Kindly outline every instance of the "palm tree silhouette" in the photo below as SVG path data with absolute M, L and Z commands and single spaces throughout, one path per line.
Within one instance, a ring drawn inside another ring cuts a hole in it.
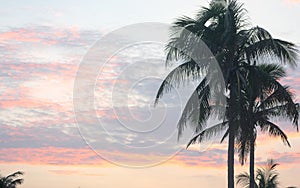
M 265 167 L 258 168 L 256 171 L 255 184 L 255 188 L 278 188 L 279 184 L 279 175 L 275 168 L 278 166 L 278 163 L 274 163 L 274 160 L 270 159 L 269 159 Z M 239 185 L 243 188 L 249 188 L 250 180 L 249 182 L 250 177 L 248 173 L 245 172 L 238 175 L 237 176 L 237 185 Z M 287 187 L 288 188 L 295 188 L 297 187 L 291 186 Z
M 236 144 L 239 154 L 241 164 L 244 164 L 247 155 L 250 151 L 250 177 L 254 177 L 254 149 L 257 131 L 256 126 L 260 128 L 262 132 L 268 132 L 270 136 L 280 136 L 284 143 L 290 146 L 286 134 L 281 130 L 279 126 L 269 120 L 272 117 L 280 117 L 289 118 L 298 129 L 298 104 L 293 103 L 293 95 L 289 91 L 288 86 L 281 85 L 277 80 L 285 76 L 285 71 L 281 66 L 273 64 L 262 64 L 260 65 L 247 67 L 244 72 L 247 83 L 245 88 L 242 89 L 243 93 L 241 100 L 241 106 L 240 108 L 243 114 L 241 121 L 241 125 L 236 136 Z M 189 145 L 197 142 L 199 143 L 216 135 L 226 126 L 228 132 L 228 121 L 211 127 L 204 130 L 195 136 L 188 144 Z M 221 141 L 222 142 L 224 140 L 224 136 Z
M 16 188 L 18 184 L 19 185 L 23 183 L 24 179 L 18 177 L 21 176 L 25 173 L 18 171 L 16 172 L 5 177 L 0 176 L 0 188 Z
M 254 187 L 254 172 L 255 142 L 257 135 L 257 127 L 259 127 L 262 132 L 266 132 L 271 136 L 277 136 L 281 137 L 282 141 L 290 147 L 286 134 L 282 131 L 278 125 L 271 121 L 271 118 L 277 117 L 280 118 L 286 118 L 291 121 L 298 131 L 298 119 L 299 115 L 298 108 L 298 104 L 294 103 L 293 99 L 293 95 L 290 91 L 288 86 L 283 86 L 277 81 L 285 75 L 283 68 L 278 65 L 270 64 L 269 65 L 263 64 L 258 66 L 253 66 L 248 69 L 247 83 L 244 90 L 243 100 L 241 109 L 243 113 L 239 134 L 237 136 L 237 144 L 241 164 L 244 164 L 248 152 L 250 152 L 250 186 Z
M 256 172 L 255 183 L 255 188 L 277 188 L 279 184 L 278 178 L 278 174 L 276 170 L 275 169 L 278 164 L 276 162 L 275 164 L 273 160 L 268 160 L 268 161 L 265 167 L 261 168 L 258 168 Z M 250 184 L 249 182 L 250 177 L 248 173 L 245 172 L 238 175 L 237 176 L 237 184 L 244 188 L 248 188 Z
M 206 76 L 204 78 L 201 76 L 209 74 L 209 65 L 204 63 L 200 65 L 190 58 L 192 56 L 201 56 L 195 47 L 202 39 L 216 58 L 221 69 L 225 83 L 224 93 L 229 93 L 225 114 L 221 123 L 222 130 L 226 130 L 226 123 L 228 126 L 228 130 L 224 135 L 223 139 L 228 136 L 228 158 L 227 162 L 228 170 L 228 188 L 234 188 L 234 143 L 240 126 L 242 122 L 242 112 L 240 108 L 241 104 L 242 80 L 246 79 L 243 74 L 243 70 L 245 66 L 254 66 L 263 59 L 271 62 L 275 59 L 282 63 L 287 63 L 291 65 L 296 65 L 297 54 L 297 50 L 294 44 L 289 42 L 273 38 L 269 32 L 260 27 L 248 28 L 249 23 L 246 17 L 246 12 L 242 5 L 234 1 L 227 2 L 223 0 L 216 1 L 212 0 L 208 7 L 203 7 L 197 14 L 195 19 L 184 16 L 175 21 L 171 29 L 173 33 L 166 47 L 167 54 L 166 65 L 171 65 L 174 60 L 183 60 L 183 63 L 177 67 L 166 77 L 158 91 L 156 98 L 156 102 L 162 97 L 164 93 L 168 92 L 174 88 L 183 86 L 189 81 L 199 81 L 198 86 L 187 103 L 178 124 L 178 133 L 179 138 L 187 125 L 192 126 L 197 134 L 203 130 L 208 119 L 213 116 L 220 116 L 214 105 L 216 99 L 213 95 L 215 89 L 220 87 L 211 88 L 209 85 L 213 81 Z M 184 49 L 190 53 L 186 54 L 178 49 Z M 182 28 L 190 31 L 186 33 Z M 198 37 L 193 37 L 190 33 Z

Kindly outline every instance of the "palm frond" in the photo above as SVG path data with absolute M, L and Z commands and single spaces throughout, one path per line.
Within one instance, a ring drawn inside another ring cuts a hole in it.
M 280 136 L 284 144 L 287 144 L 290 148 L 290 143 L 289 143 L 287 135 L 279 128 L 279 126 L 271 122 L 266 120 L 261 120 L 263 121 L 259 121 L 259 125 L 262 131 L 263 132 L 267 132 L 270 136 L 274 136 L 275 137 Z
M 191 144 L 200 143 L 205 140 L 208 140 L 222 133 L 224 130 L 228 129 L 228 121 L 224 121 L 224 122 L 214 125 L 210 127 L 195 135 L 188 143 L 186 148 L 188 148 Z
M 237 135 L 236 136 L 236 146 L 235 146 L 237 150 L 240 164 L 243 165 L 247 160 L 247 156 L 250 151 L 251 145 L 251 141 L 253 138 L 255 143 L 256 138 L 256 134 L 257 134 L 254 127 L 252 125 L 252 128 L 249 124 L 245 125 L 247 126 L 243 125 L 238 129 L 240 129 Z
M 271 63 L 265 64 L 267 63 L 265 63 L 257 65 L 257 68 L 262 71 L 266 73 L 269 77 L 275 80 L 277 80 L 286 76 L 286 72 L 284 68 L 280 65 Z
M 210 96 L 210 88 L 208 84 L 207 86 L 207 80 L 205 77 L 200 83 L 192 94 L 187 103 L 183 111 L 180 119 L 177 126 L 178 128 L 178 138 L 181 136 L 184 129 L 187 125 L 190 121 L 190 125 L 195 128 L 193 129 L 197 132 L 202 130 L 204 126 L 204 124 L 210 115 L 211 109 L 209 102 Z
M 15 178 L 19 176 L 24 175 L 24 172 L 20 171 L 18 171 L 14 173 L 7 176 L 6 179 L 10 179 Z
M 200 66 L 199 64 L 192 60 L 184 63 L 180 65 L 171 71 L 164 80 L 160 86 L 157 93 L 156 97 L 155 104 L 157 104 L 158 100 L 162 97 L 164 93 L 166 93 L 170 92 L 173 88 L 177 88 L 186 85 L 190 82 L 193 81 L 198 80 L 201 78 L 205 68 Z
M 247 172 L 243 172 L 236 176 L 237 181 L 236 184 L 241 186 L 243 188 L 248 188 L 250 184 L 250 176 Z
M 258 105 L 257 110 L 258 108 L 258 113 L 260 113 L 264 115 L 269 115 L 274 117 L 278 117 L 287 118 L 291 121 L 298 131 L 298 123 L 299 115 L 298 104 L 293 102 L 293 93 L 291 93 L 288 86 L 283 86 L 278 82 L 276 81 L 274 85 L 274 89 L 272 93 Z
M 248 40 L 246 44 L 245 45 L 244 51 L 247 58 L 248 59 L 254 61 L 259 61 L 259 58 L 266 57 L 264 58 L 268 57 L 271 60 L 273 60 L 275 56 L 281 63 L 285 64 L 289 64 L 293 66 L 297 65 L 296 64 L 296 61 L 298 57 L 298 50 L 295 44 L 285 41 L 277 39 L 272 38 L 271 34 L 267 31 L 264 29 L 260 27 L 255 27 L 251 29 L 250 29 L 248 33 Z
M 14 188 L 18 185 L 22 184 L 24 181 L 24 179 L 16 179 L 12 180 L 12 181 L 8 183 L 8 187 L 10 188 Z

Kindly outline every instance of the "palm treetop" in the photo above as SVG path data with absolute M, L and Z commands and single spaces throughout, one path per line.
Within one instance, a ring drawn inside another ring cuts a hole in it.
M 194 38 L 190 35 L 191 33 L 203 40 L 215 55 L 230 55 L 240 59 L 227 59 L 227 64 L 229 60 L 233 62 L 243 58 L 250 63 L 254 63 L 261 57 L 274 59 L 276 57 L 283 63 L 294 65 L 296 65 L 297 55 L 298 50 L 294 44 L 289 42 L 274 38 L 272 36 L 268 31 L 258 26 L 252 27 L 246 14 L 248 12 L 243 8 L 243 4 L 233 1 L 227 4 L 226 1 L 219 0 L 217 1 L 211 1 L 208 7 L 202 7 L 198 12 L 194 18 L 183 16 L 179 18 L 173 23 L 171 37 L 170 41 L 166 48 L 167 54 L 167 61 L 176 59 L 184 58 L 188 59 L 192 56 L 188 54 L 183 54 L 177 49 L 187 49 L 192 53 L 198 53 L 193 51 L 195 43 Z M 184 32 L 183 28 L 191 32 Z
M 266 164 L 265 165 L 258 168 L 257 168 L 256 172 L 255 181 L 255 188 L 278 188 L 280 184 L 279 181 L 279 174 L 276 168 L 279 164 L 277 163 L 272 159 L 268 159 Z M 237 179 L 236 184 L 240 186 L 242 188 L 249 188 L 250 177 L 248 173 L 244 172 L 236 176 Z M 290 187 L 285 187 L 288 188 L 297 188 L 294 186 L 288 186 Z
M 248 12 L 243 8 L 243 4 L 234 1 L 228 2 L 219 0 L 211 2 L 208 7 L 202 7 L 198 12 L 194 18 L 183 16 L 179 18 L 173 23 L 169 42 L 166 46 L 167 57 L 166 62 L 167 66 L 172 65 L 173 60 L 183 60 L 183 63 L 171 71 L 159 88 L 156 98 L 156 102 L 162 97 L 164 93 L 170 92 L 172 89 L 184 86 L 191 81 L 199 81 L 199 84 L 194 95 L 199 95 L 202 100 L 195 105 L 191 105 L 196 100 L 188 101 L 178 125 L 179 137 L 182 133 L 186 125 L 195 125 L 194 129 L 198 132 L 205 128 L 205 123 L 209 117 L 218 115 L 209 104 L 213 104 L 216 99 L 212 97 L 213 89 L 216 89 L 210 87 L 212 80 L 205 76 L 211 73 L 209 68 L 210 64 L 204 62 L 198 63 L 190 57 L 196 57 L 200 56 L 198 47 L 203 40 L 217 60 L 222 72 L 228 90 L 238 98 L 239 93 L 235 90 L 241 87 L 240 84 L 243 79 L 242 70 L 261 63 L 268 62 L 278 62 L 295 66 L 298 56 L 298 50 L 295 44 L 275 38 L 266 30 L 258 26 L 252 27 L 246 14 Z M 197 112 L 196 108 L 202 109 L 203 113 L 192 115 Z M 242 114 L 234 114 L 238 117 Z

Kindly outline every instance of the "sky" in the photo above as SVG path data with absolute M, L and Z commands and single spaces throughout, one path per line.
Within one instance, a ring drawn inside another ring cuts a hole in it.
M 163 99 L 154 109 L 153 104 L 155 95 L 162 80 L 172 68 L 165 68 L 164 61 L 163 41 L 153 42 L 137 43 L 112 51 L 115 47 L 122 46 L 124 41 L 115 41 L 116 45 L 102 45 L 111 43 L 104 40 L 106 36 L 114 38 L 114 31 L 125 32 L 124 27 L 132 24 L 150 22 L 169 24 L 181 15 L 194 16 L 199 7 L 207 5 L 207 1 L 197 0 L 181 1 L 177 0 L 151 1 L 124 0 L 74 1 L 63 0 L 45 1 L 30 0 L 26 1 L 1 1 L 0 14 L 0 68 L 0 174 L 7 175 L 19 170 L 25 172 L 22 188 L 42 188 L 59 187 L 70 188 L 123 187 L 127 188 L 152 187 L 163 188 L 201 185 L 201 187 L 226 187 L 226 142 L 220 145 L 217 138 L 206 142 L 201 146 L 195 146 L 185 151 L 185 145 L 192 134 L 190 130 L 186 131 L 182 139 L 177 141 L 176 124 L 179 120 L 180 112 L 193 88 L 189 86 L 164 95 Z M 290 41 L 300 45 L 299 25 L 295 22 L 300 16 L 300 0 L 270 0 L 262 1 L 241 1 L 247 10 L 252 24 L 261 26 L 269 30 L 274 37 Z M 286 132 L 292 147 L 285 146 L 279 138 L 272 138 L 262 134 L 258 137 L 256 151 L 256 166 L 263 165 L 267 159 L 274 158 L 279 164 L 278 169 L 281 187 L 300 186 L 300 182 L 294 175 L 300 173 L 300 134 L 287 122 L 276 120 Z M 300 102 L 300 68 L 288 68 L 288 76 L 281 81 L 291 86 L 295 95 L 296 101 Z M 142 30 L 142 34 L 130 33 L 133 37 L 151 36 L 157 31 Z M 236 173 L 248 170 L 248 164 L 240 166 L 236 157 Z

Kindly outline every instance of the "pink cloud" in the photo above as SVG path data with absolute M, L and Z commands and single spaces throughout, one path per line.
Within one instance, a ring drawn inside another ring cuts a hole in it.
M 0 33 L 0 43 L 14 42 L 29 43 L 35 43 L 53 45 L 60 43 L 60 39 L 65 39 L 66 41 L 64 42 L 71 41 L 75 41 L 75 40 L 80 38 L 80 31 L 78 28 L 74 27 L 61 29 L 45 28 L 36 28 L 32 27 L 34 28 L 18 28 L 14 30 L 4 32 Z
M 0 65 L 0 68 L 6 70 L 8 76 L 1 78 L 3 82 L 0 86 L 3 88 L 3 92 L 1 93 L 2 101 L 0 101 L 0 107 L 10 108 L 17 107 L 25 107 L 29 108 L 36 107 L 40 106 L 43 102 L 46 106 L 46 104 L 53 103 L 53 105 L 59 105 L 54 102 L 62 97 L 61 101 L 62 100 L 66 100 L 70 102 L 72 95 L 73 83 L 76 73 L 77 69 L 77 65 L 55 63 L 43 64 L 33 64 L 19 65 L 14 64 L 10 65 Z M 13 81 L 14 85 L 8 84 L 8 83 Z
M 285 153 L 281 152 L 274 151 L 270 153 L 270 158 L 274 159 L 276 161 L 284 166 L 289 166 L 297 164 L 300 165 L 299 160 L 300 162 L 300 152 L 283 152 Z
M 95 165 L 106 166 L 111 164 L 104 160 L 93 151 L 88 148 L 66 148 L 48 147 L 43 148 L 4 148 L 0 149 L 0 163 L 16 163 L 39 164 L 46 164 L 69 165 Z M 166 164 L 170 164 L 183 166 L 190 167 L 195 167 L 218 168 L 226 166 L 226 153 L 217 155 L 213 149 L 199 155 L 191 156 L 183 154 L 179 154 L 169 160 L 165 161 Z M 152 162 L 153 159 L 167 159 L 166 156 L 161 155 L 153 153 L 145 154 L 130 153 L 130 152 L 125 153 L 120 151 L 115 150 L 111 151 L 100 150 L 96 152 L 99 153 L 105 153 L 105 157 L 110 157 L 111 161 L 115 161 L 113 160 L 116 159 L 120 160 L 126 164 L 130 165 L 131 164 L 135 166 L 139 164 L 139 161 L 142 164 L 152 164 L 146 162 Z M 69 173 L 77 173 L 75 172 L 66 172 Z M 65 172 L 57 172 L 60 173 L 67 173 Z
M 195 167 L 199 168 L 199 166 L 209 168 L 222 168 L 226 166 L 227 155 L 227 151 L 213 148 L 211 148 L 207 150 L 202 152 L 192 151 L 186 151 L 177 155 L 169 161 L 171 164 L 175 164 L 182 165 L 186 167 Z M 225 144 L 224 147 L 226 147 Z
M 57 164 L 57 165 L 61 164 L 68 165 L 84 165 L 88 164 L 93 165 L 104 165 L 107 163 L 104 161 L 91 150 L 86 148 L 80 148 L 82 149 L 76 148 L 77 149 L 71 148 L 64 148 L 47 147 L 43 148 L 0 148 L 0 163 L 16 163 L 39 164 Z

